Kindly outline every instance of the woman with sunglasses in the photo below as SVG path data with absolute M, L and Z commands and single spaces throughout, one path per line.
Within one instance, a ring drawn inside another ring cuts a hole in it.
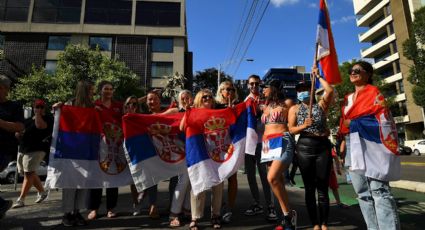
M 373 68 L 370 63 L 364 61 L 360 61 L 355 63 L 350 71 L 350 82 L 354 85 L 355 91 L 345 97 L 345 102 L 342 108 L 342 116 L 339 133 L 345 135 L 345 166 L 349 167 L 349 172 L 355 192 L 356 192 L 361 210 L 368 229 L 387 229 L 391 230 L 400 229 L 400 224 L 396 202 L 391 192 L 389 180 L 399 179 L 399 172 L 400 162 L 396 154 L 381 153 L 382 149 L 378 148 L 372 150 L 372 154 L 367 155 L 366 150 L 362 143 L 355 147 L 359 149 L 351 149 L 350 140 L 350 125 L 356 124 L 358 118 L 362 116 L 378 116 L 383 120 L 387 126 L 382 127 L 384 123 L 378 123 L 381 131 L 386 130 L 388 134 L 395 133 L 393 136 L 393 143 L 397 144 L 395 125 L 390 114 L 383 119 L 382 109 L 386 109 L 385 104 L 385 99 L 380 92 L 378 88 L 372 85 Z M 360 171 L 353 171 L 353 163 L 363 161 L 368 167 L 364 172 Z M 366 155 L 351 154 L 353 151 L 360 152 Z M 385 140 L 391 143 L 391 138 Z M 373 161 L 379 161 L 379 163 L 374 163 Z M 392 127 L 389 132 L 388 127 Z
M 222 197 L 223 191 L 223 182 L 211 188 L 212 192 L 211 200 L 211 221 L 213 229 L 217 229 L 221 228 L 220 212 L 221 208 Z M 191 190 L 191 205 L 192 219 L 189 228 L 192 230 L 198 230 L 198 220 L 202 218 L 204 214 L 204 208 L 206 196 L 206 191 L 204 191 L 195 196 Z M 213 109 L 215 105 L 214 99 L 212 93 L 209 89 L 202 89 L 195 95 L 193 108 Z M 184 116 L 180 124 L 180 130 L 185 131 L 186 116 Z
M 285 105 L 283 96 L 280 90 L 280 82 L 277 80 L 270 80 L 261 85 L 263 89 L 263 94 L 266 99 L 265 105 L 261 119 L 265 126 L 263 137 L 262 152 L 262 163 L 269 162 L 269 168 L 267 176 L 267 179 L 274 194 L 280 205 L 283 215 L 279 224 L 275 229 L 279 230 L 282 229 L 288 230 L 295 229 L 296 219 L 296 212 L 290 209 L 289 205 L 288 196 L 285 188 L 285 184 L 283 172 L 288 168 L 292 161 L 294 153 L 294 143 L 293 136 L 289 133 L 287 124 L 288 118 L 288 109 Z M 269 141 L 278 138 L 282 141 L 281 142 L 279 147 L 282 148 L 281 152 L 276 152 L 279 154 L 273 155 L 269 150 Z
M 230 107 L 238 103 L 238 95 L 236 90 L 232 81 L 226 80 L 221 83 L 217 91 L 215 101 L 216 99 L 216 104 L 215 109 L 221 109 L 225 108 Z M 225 203 L 223 206 L 223 214 L 222 219 L 224 223 L 231 223 L 232 211 L 234 207 L 236 199 L 238 187 L 237 176 L 237 172 L 228 178 L 228 193 L 227 197 L 228 199 L 227 206 Z
M 290 132 L 295 135 L 300 134 L 297 144 L 297 157 L 302 177 L 305 187 L 305 200 L 310 220 L 315 230 L 327 230 L 329 209 L 329 198 L 328 191 L 331 161 L 331 144 L 328 138 L 329 134 L 329 130 L 327 127 L 327 112 L 333 96 L 333 88 L 320 76 L 317 68 L 313 68 L 312 73 L 318 80 L 325 90 L 325 94 L 317 104 L 314 99 L 310 106 L 310 97 L 311 83 L 302 83 L 296 86 L 299 104 L 290 108 L 288 123 Z M 316 190 L 318 194 L 318 208 L 316 202 Z M 317 209 L 319 209 L 319 216 L 317 216 Z M 311 105 L 311 115 L 309 108 Z
M 50 147 L 50 139 L 53 128 L 53 117 L 46 113 L 46 103 L 40 99 L 34 101 L 33 106 L 34 116 L 25 120 L 25 130 L 15 135 L 21 140 L 17 161 L 18 171 L 25 176 L 24 177 L 20 195 L 12 208 L 19 208 L 25 206 L 24 202 L 27 194 L 33 185 L 38 190 L 38 196 L 35 203 L 39 203 L 47 198 L 47 194 L 44 189 L 39 177 L 36 172 L 44 158 Z

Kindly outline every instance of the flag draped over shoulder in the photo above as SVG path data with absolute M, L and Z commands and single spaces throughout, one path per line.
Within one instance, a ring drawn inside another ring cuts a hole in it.
M 257 140 L 255 137 L 247 137 L 247 134 L 252 135 L 251 129 L 255 130 L 252 102 L 248 101 L 237 105 L 233 108 L 229 108 L 217 110 L 203 109 L 192 109 L 186 112 L 186 154 L 189 177 L 191 182 L 192 188 L 195 195 L 212 187 L 222 182 L 235 173 L 244 161 L 244 155 L 246 151 L 255 151 Z M 246 142 L 254 141 L 255 145 Z M 246 149 L 246 147 L 250 148 L 254 147 L 254 150 L 250 149 Z
M 317 28 L 317 35 L 316 42 L 318 46 L 317 51 L 317 61 L 319 61 L 319 65 L 326 81 L 330 84 L 337 84 L 341 82 L 341 76 L 339 70 L 337 56 L 334 42 L 331 27 L 330 19 L 328 10 L 327 5 L 325 0 L 320 0 L 319 22 Z
M 161 115 L 128 114 L 123 117 L 123 125 L 125 141 L 125 146 L 127 159 L 134 182 L 139 192 L 157 184 L 161 181 L 183 173 L 187 170 L 185 159 L 185 152 L 184 133 L 179 130 L 179 125 L 184 113 L 176 113 L 178 114 Z
M 99 112 L 92 108 L 86 108 L 70 106 L 64 106 L 55 112 L 55 119 L 48 171 L 48 175 L 46 181 L 46 187 L 53 188 L 92 188 L 117 187 L 131 184 L 132 180 L 127 165 L 122 145 L 123 139 L 122 133 L 120 125 L 113 122 L 104 121 L 99 117 Z
M 358 93 L 357 97 L 354 104 L 346 113 L 344 119 L 351 119 L 350 128 L 350 143 L 351 165 L 351 170 L 363 175 L 380 180 L 389 181 L 398 180 L 400 177 L 400 160 L 398 154 L 398 142 L 397 131 L 395 123 L 388 108 L 384 105 L 385 101 L 383 96 L 376 86 L 368 85 Z

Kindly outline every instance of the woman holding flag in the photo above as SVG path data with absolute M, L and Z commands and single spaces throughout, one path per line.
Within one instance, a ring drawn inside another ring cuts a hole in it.
M 288 168 L 292 161 L 294 153 L 294 141 L 293 137 L 288 131 L 287 121 L 288 119 L 288 108 L 284 105 L 283 95 L 279 92 L 280 84 L 279 80 L 271 80 L 261 85 L 263 93 L 266 98 L 266 106 L 263 110 L 263 114 L 261 119 L 265 126 L 263 138 L 263 146 L 261 162 L 271 162 L 268 173 L 267 178 L 272 190 L 280 205 L 283 215 L 282 219 L 276 229 L 281 230 L 285 229 L 286 230 L 295 229 L 296 221 L 296 212 L 290 209 L 287 193 L 285 189 L 283 172 Z
M 305 199 L 307 208 L 311 222 L 316 230 L 326 230 L 327 228 L 329 209 L 329 198 L 328 191 L 331 161 L 331 144 L 328 138 L 329 133 L 326 122 L 326 115 L 333 96 L 333 89 L 326 80 L 321 77 L 317 68 L 313 68 L 312 73 L 312 77 L 316 77 L 325 90 L 325 94 L 318 103 L 314 103 L 312 92 L 314 85 L 310 90 L 311 84 L 304 83 L 297 85 L 297 97 L 300 103 L 289 110 L 289 129 L 292 134 L 300 134 L 297 144 L 298 155 L 297 156 L 300 170 L 305 187 Z M 316 189 L 318 194 L 318 208 L 316 202 Z M 319 207 L 319 218 L 316 214 Z
M 398 215 L 396 202 L 391 192 L 389 181 L 398 180 L 400 177 L 400 160 L 398 156 L 397 130 L 389 110 L 386 106 L 384 96 L 379 92 L 378 88 L 372 85 L 373 68 L 371 64 L 363 61 L 355 63 L 349 73 L 351 82 L 355 87 L 355 91 L 345 97 L 345 103 L 342 109 L 342 115 L 340 127 L 340 133 L 345 135 L 346 150 L 345 163 L 348 167 L 354 189 L 358 197 L 359 204 L 368 229 L 385 229 L 391 230 L 400 229 L 400 223 Z

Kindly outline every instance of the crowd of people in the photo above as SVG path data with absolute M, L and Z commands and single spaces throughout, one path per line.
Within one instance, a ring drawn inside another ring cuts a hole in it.
M 321 77 L 317 68 L 313 68 L 312 75 L 324 88 L 315 94 L 309 82 L 302 82 L 296 86 L 297 101 L 286 98 L 277 80 L 262 81 L 258 75 L 248 76 L 249 95 L 244 100 L 254 100 L 257 119 L 256 131 L 259 140 L 254 154 L 245 154 L 245 170 L 253 201 L 243 214 L 247 216 L 264 214 L 269 221 L 277 221 L 276 229 L 288 230 L 296 228 L 297 212 L 290 207 L 290 198 L 284 186 L 288 184 L 295 184 L 293 177 L 298 166 L 301 173 L 305 191 L 305 203 L 308 215 L 314 230 L 328 230 L 329 202 L 328 187 L 332 189 L 339 207 L 344 208 L 348 207 L 340 202 L 335 172 L 342 174 L 339 157 L 343 159 L 351 177 L 354 189 L 357 194 L 362 214 L 369 229 L 400 229 L 400 224 L 394 199 L 391 194 L 388 181 L 367 176 L 349 169 L 352 160 L 349 134 L 350 122 L 356 119 L 349 110 L 358 103 L 356 99 L 367 89 L 378 90 L 372 83 L 373 68 L 368 62 L 356 62 L 349 73 L 355 91 L 347 96 L 342 111 L 341 125 L 338 137 L 338 145 L 334 147 L 330 140 L 330 128 L 327 124 L 327 111 L 335 103 L 334 89 Z M 32 108 L 34 116 L 24 120 L 22 107 L 17 103 L 8 99 L 11 81 L 6 77 L 0 75 L 0 172 L 12 160 L 19 148 L 18 161 L 19 171 L 25 175 L 20 195 L 14 203 L 13 208 L 25 207 L 25 197 L 32 185 L 39 191 L 36 203 L 42 202 L 48 196 L 35 172 L 39 164 L 48 153 L 49 143 L 53 127 L 53 118 L 47 114 L 46 102 L 41 99 L 34 100 Z M 111 122 L 120 125 L 122 116 L 129 113 L 160 114 L 182 113 L 191 108 L 220 109 L 234 106 L 239 100 L 238 93 L 232 81 L 225 81 L 221 83 L 215 95 L 208 89 L 202 89 L 193 96 L 189 90 L 182 90 L 177 96 L 178 106 L 166 108 L 161 107 L 160 90 L 149 91 L 145 97 L 130 96 L 122 103 L 114 99 L 114 84 L 104 80 L 97 85 L 98 100 L 94 100 L 95 84 L 88 81 L 80 81 L 77 85 L 74 98 L 64 103 L 58 102 L 53 105 L 54 110 L 61 108 L 62 104 L 96 109 L 99 113 L 112 117 Z M 202 192 L 196 195 L 192 192 L 188 172 L 170 178 L 169 190 L 170 194 L 169 219 L 169 227 L 178 227 L 183 225 L 182 217 L 190 219 L 189 229 L 199 229 L 198 222 L 204 215 L 206 192 Z M 67 188 L 62 190 L 63 226 L 82 226 L 97 218 L 102 196 L 102 189 L 76 189 Z M 219 229 L 224 224 L 231 222 L 238 190 L 237 174 L 228 177 L 227 199 L 223 199 L 224 182 L 211 187 L 211 224 L 214 229 Z M 130 186 L 133 202 L 133 215 L 140 215 L 142 199 L 149 198 L 149 218 L 159 218 L 157 203 L 158 187 L 154 186 L 138 192 L 134 184 Z M 118 188 L 106 188 L 106 217 L 111 218 L 118 216 L 114 210 L 117 204 Z M 276 154 L 268 154 L 270 140 L 279 140 L 281 150 Z M 12 206 L 12 202 L 0 198 L 0 213 L 1 217 Z M 257 168 L 265 201 L 264 206 L 260 203 L 260 194 L 256 178 Z M 79 212 L 83 209 L 89 209 L 88 215 L 85 219 Z M 184 115 L 180 125 L 181 131 L 186 130 Z M 145 104 L 145 111 L 141 111 L 141 104 Z M 283 215 L 278 216 L 277 207 Z M 289 173 L 291 163 L 293 167 Z M 278 203 L 274 205 L 274 198 Z

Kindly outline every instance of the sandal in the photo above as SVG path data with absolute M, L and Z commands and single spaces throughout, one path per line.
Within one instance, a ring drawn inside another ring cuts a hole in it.
M 156 207 L 157 206 L 152 205 L 150 209 L 149 216 L 151 219 L 159 219 L 160 217 L 160 216 Z
M 170 221 L 169 226 L 172 227 L 180 227 L 181 225 L 181 223 L 178 216 L 174 216 L 176 217 L 170 217 Z
M 213 228 L 216 229 L 220 229 L 221 227 L 221 223 L 220 218 L 221 220 L 220 216 L 214 216 L 216 217 L 211 217 L 211 223 Z
M 110 209 L 107 213 L 107 217 L 109 218 L 113 218 L 117 217 L 117 214 L 111 210 Z
M 91 210 L 88 215 L 87 218 L 89 220 L 93 220 L 97 218 L 97 210 Z
M 189 226 L 189 229 L 192 230 L 198 230 L 198 225 L 197 220 L 191 220 L 191 222 Z

